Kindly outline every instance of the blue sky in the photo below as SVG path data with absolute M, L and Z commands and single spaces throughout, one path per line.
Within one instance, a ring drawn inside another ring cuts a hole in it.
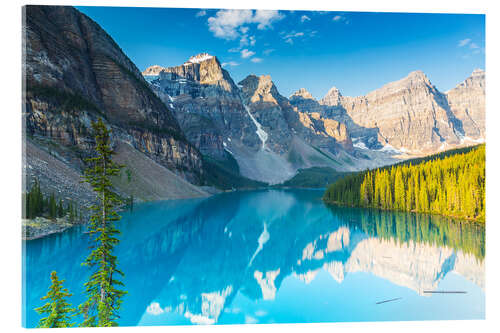
M 423 70 L 435 86 L 443 92 L 450 89 L 470 75 L 475 68 L 485 68 L 485 15 L 449 14 L 369 13 L 357 12 L 282 11 L 155 8 L 98 7 L 76 7 L 96 21 L 110 34 L 141 71 L 154 63 L 165 67 L 183 64 L 191 55 L 204 52 L 216 55 L 237 83 L 250 74 L 270 74 L 281 94 L 287 97 L 300 88 L 306 88 L 317 98 L 323 97 L 332 86 L 336 86 L 344 96 L 356 96 L 363 95 L 391 81 L 398 80 L 414 70 Z

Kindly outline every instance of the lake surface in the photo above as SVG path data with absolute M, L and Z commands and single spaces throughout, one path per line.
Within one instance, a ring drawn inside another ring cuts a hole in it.
M 211 324 L 415 320 L 485 319 L 484 227 L 437 216 L 325 206 L 321 200 L 322 190 L 264 190 L 226 193 L 203 199 L 179 200 L 136 205 L 133 212 L 122 213 L 123 219 L 119 222 L 121 243 L 116 250 L 121 270 L 125 273 L 125 288 L 128 292 L 122 304 L 120 326 Z M 81 264 L 89 250 L 84 227 L 76 227 L 63 233 L 24 243 L 24 326 L 35 327 L 40 317 L 33 309 L 44 304 L 40 299 L 49 288 L 49 273 L 55 269 L 74 295 L 69 302 L 76 306 L 83 301 L 83 285 L 89 273 Z M 459 291 L 464 293 L 429 293 L 433 291 Z

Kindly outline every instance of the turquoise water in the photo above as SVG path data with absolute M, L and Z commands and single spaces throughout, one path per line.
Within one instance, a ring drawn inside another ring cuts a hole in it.
M 484 228 L 474 224 L 450 220 L 443 217 L 324 206 L 321 200 L 322 190 L 263 190 L 221 194 L 209 198 L 149 203 L 136 205 L 133 212 L 124 213 L 119 225 L 122 232 L 120 245 L 116 250 L 120 267 L 126 276 L 124 280 L 127 292 L 120 313 L 119 324 L 123 326 L 149 325 L 265 323 L 461 319 L 483 319 L 485 311 L 484 276 Z M 47 292 L 50 271 L 56 270 L 74 296 L 69 299 L 75 306 L 83 301 L 83 285 L 88 275 L 87 268 L 80 265 L 89 252 L 84 227 L 76 227 L 63 233 L 24 243 L 25 276 L 23 302 L 25 327 L 35 327 L 40 317 L 33 309 L 43 304 L 40 298 Z M 429 291 L 460 291 L 465 293 L 455 294 L 429 293 Z

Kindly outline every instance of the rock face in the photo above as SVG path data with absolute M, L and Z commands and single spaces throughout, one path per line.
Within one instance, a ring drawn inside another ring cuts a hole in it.
M 159 73 L 164 69 L 162 66 L 156 65 L 154 65 L 149 67 L 141 73 L 145 76 L 155 76 L 159 75 Z
M 354 97 L 343 97 L 337 88 L 333 87 L 319 103 L 325 108 L 321 110 L 325 116 L 345 123 L 357 147 L 377 149 L 383 146 L 389 149 L 394 148 L 402 152 L 414 154 L 428 154 L 477 141 L 484 140 L 484 72 L 480 70 L 475 70 L 472 76 L 446 94 L 440 93 L 423 72 L 419 71 L 412 72 L 406 77 L 398 81 L 390 83 L 364 96 Z
M 313 98 L 311 94 L 306 89 L 302 88 L 290 96 L 290 102 L 294 107 L 299 116 L 300 122 L 306 127 L 311 129 L 315 134 L 334 137 L 347 151 L 353 151 L 353 140 L 358 141 L 363 140 L 363 147 L 367 147 L 373 149 L 381 148 L 377 140 L 378 133 L 377 129 L 363 127 L 355 123 L 340 103 L 343 97 L 335 86 L 329 92 L 320 102 Z
M 265 142 L 265 147 L 281 155 L 288 151 L 291 140 L 292 133 L 287 120 L 287 113 L 290 112 L 291 107 L 287 99 L 280 95 L 270 76 L 266 75 L 258 77 L 254 75 L 250 75 L 237 84 L 241 87 L 241 90 L 244 104 L 248 107 L 249 111 L 267 134 Z
M 24 33 L 23 44 L 24 51 L 23 72 L 25 80 L 25 89 L 23 117 L 27 136 L 35 143 L 56 152 L 64 162 L 82 167 L 82 159 L 92 151 L 93 143 L 91 131 L 91 122 L 101 116 L 113 131 L 112 138 L 113 145 L 120 141 L 127 143 L 156 162 L 194 183 L 199 182 L 203 168 L 200 153 L 184 136 L 174 115 L 152 91 L 136 67 L 107 33 L 96 23 L 72 7 L 58 6 L 25 6 L 23 29 Z
M 302 127 L 299 125 L 295 126 L 297 131 L 301 131 L 303 136 L 311 143 L 329 150 L 334 153 L 339 150 L 338 143 L 348 152 L 353 152 L 353 147 L 351 137 L 351 133 L 349 132 L 345 123 L 334 119 L 330 115 L 325 112 L 325 107 L 319 104 L 305 88 L 302 88 L 290 96 L 290 102 L 294 107 L 294 111 Z
M 456 118 L 462 122 L 462 126 L 465 136 L 469 138 L 480 141 L 485 139 L 485 72 L 479 68 L 473 71 L 471 76 L 446 93 L 447 99 L 451 110 Z
M 170 106 L 189 141 L 195 145 L 202 153 L 221 159 L 225 157 L 224 142 L 226 146 L 230 143 L 243 145 L 257 151 L 259 146 L 259 139 L 256 133 L 256 128 L 245 110 L 240 97 L 238 89 L 227 71 L 222 68 L 217 58 L 206 54 L 202 54 L 191 58 L 181 66 L 164 68 L 159 73 L 158 79 L 152 81 L 152 87 L 159 97 Z
M 222 68 L 218 59 L 205 53 L 192 57 L 180 66 L 164 68 L 151 68 L 142 73 L 158 73 L 158 78 L 151 81 L 153 89 L 163 102 L 170 106 L 188 140 L 204 154 L 222 161 L 228 159 L 228 154 L 237 161 L 240 172 L 245 177 L 271 183 L 281 182 L 293 176 L 298 168 L 314 166 L 338 166 L 342 163 L 335 163 L 335 155 L 342 151 L 352 151 L 352 145 L 346 126 L 333 119 L 325 119 L 317 115 L 301 115 L 290 103 L 288 99 L 280 95 L 270 76 L 260 76 L 250 75 L 236 85 L 227 71 Z

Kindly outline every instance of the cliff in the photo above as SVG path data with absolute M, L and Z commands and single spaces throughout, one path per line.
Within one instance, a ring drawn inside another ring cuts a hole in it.
M 108 127 L 112 129 L 112 145 L 127 144 L 140 154 L 166 170 L 171 170 L 174 177 L 180 177 L 196 184 L 202 182 L 203 166 L 200 152 L 185 138 L 175 117 L 167 107 L 152 91 L 138 69 L 108 34 L 96 23 L 73 7 L 59 6 L 25 6 L 23 16 L 23 73 L 25 93 L 23 97 L 23 115 L 25 139 L 38 150 L 42 150 L 79 174 L 84 166 L 84 158 L 91 154 L 94 145 L 90 122 L 102 117 Z M 33 177 L 40 173 L 36 168 L 27 168 L 25 174 L 25 186 L 29 187 Z M 24 150 L 25 160 L 30 160 L 33 149 Z M 64 200 L 70 199 L 57 189 L 56 195 Z M 60 187 L 56 179 L 52 179 L 53 186 Z M 45 158 L 45 162 L 51 165 L 52 158 Z M 75 180 L 76 188 L 83 186 Z M 124 190 L 123 196 L 131 194 Z

